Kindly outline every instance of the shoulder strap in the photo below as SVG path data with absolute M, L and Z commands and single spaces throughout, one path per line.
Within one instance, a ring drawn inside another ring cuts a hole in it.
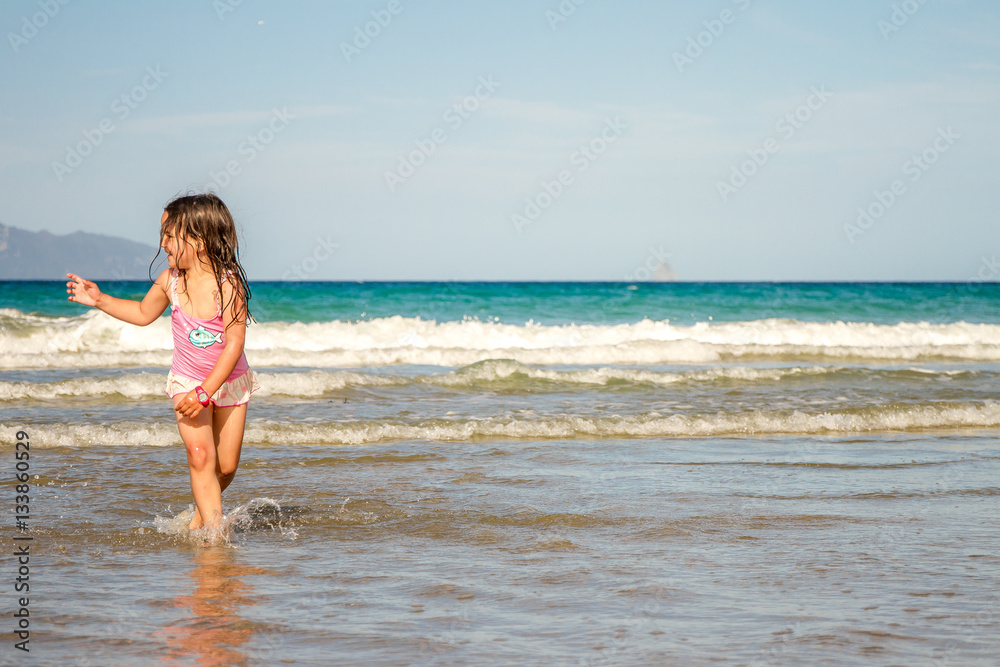
M 176 267 L 172 271 L 170 291 L 170 302 L 172 306 L 177 306 L 177 283 L 179 275 L 179 271 Z
M 216 295 L 217 309 L 217 316 L 222 316 L 222 294 L 220 289 Z M 221 277 L 220 281 L 220 285 L 227 282 L 229 277 L 232 273 L 231 271 L 225 271 Z

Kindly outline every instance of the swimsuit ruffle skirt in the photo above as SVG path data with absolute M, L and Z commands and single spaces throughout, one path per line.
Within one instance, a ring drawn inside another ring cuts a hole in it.
M 225 342 L 221 304 L 213 319 L 195 318 L 184 312 L 179 305 L 176 292 L 179 270 L 173 269 L 170 294 L 171 306 L 171 322 L 174 345 L 173 361 L 167 380 L 166 393 L 171 397 L 190 392 L 202 383 L 214 368 L 224 348 Z M 227 407 L 245 404 L 249 401 L 251 394 L 260 388 L 257 377 L 248 364 L 244 353 L 240 357 L 234 369 L 223 385 L 212 395 L 211 400 L 216 407 Z

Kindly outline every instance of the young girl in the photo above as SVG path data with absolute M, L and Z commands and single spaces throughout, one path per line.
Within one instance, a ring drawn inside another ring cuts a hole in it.
M 120 320 L 142 326 L 153 323 L 170 304 L 174 349 L 172 367 L 167 379 L 166 392 L 173 400 L 179 431 L 186 448 L 196 512 L 189 528 L 220 528 L 223 517 L 221 495 L 234 478 L 240 458 L 247 407 L 251 393 L 259 389 L 256 376 L 248 366 L 243 349 L 248 319 L 250 292 L 246 276 L 239 263 L 237 238 L 234 220 L 224 203 L 214 194 L 181 196 L 167 204 L 160 222 L 160 245 L 167 254 L 169 268 L 162 272 L 141 302 L 115 298 L 102 293 L 95 283 L 68 273 L 68 300 L 94 307 Z

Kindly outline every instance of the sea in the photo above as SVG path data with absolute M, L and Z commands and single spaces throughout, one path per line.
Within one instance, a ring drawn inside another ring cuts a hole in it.
M 62 282 L 0 282 L 0 469 L 4 482 L 1 664 L 8 665 L 998 665 L 1000 651 L 1000 286 L 996 284 L 253 282 L 246 355 L 263 386 L 250 403 L 241 466 L 224 499 L 229 531 L 214 542 L 185 529 L 192 504 L 184 449 L 164 387 L 172 352 L 169 318 L 138 328 L 67 301 Z M 106 282 L 103 291 L 139 300 L 149 283 Z

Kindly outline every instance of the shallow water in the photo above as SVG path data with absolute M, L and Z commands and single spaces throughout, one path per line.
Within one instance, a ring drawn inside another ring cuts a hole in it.
M 229 546 L 206 547 L 158 522 L 181 513 L 189 499 L 180 448 L 146 447 L 45 448 L 35 454 L 34 564 L 32 658 L 40 664 L 147 664 L 164 658 L 174 664 L 364 664 L 635 664 L 646 663 L 705 664 L 718 660 L 746 664 L 994 664 L 1000 641 L 1000 532 L 996 520 L 1000 450 L 990 436 L 922 434 L 868 437 L 806 437 L 460 443 L 400 442 L 378 446 L 261 446 L 248 448 L 226 507 L 240 515 Z

